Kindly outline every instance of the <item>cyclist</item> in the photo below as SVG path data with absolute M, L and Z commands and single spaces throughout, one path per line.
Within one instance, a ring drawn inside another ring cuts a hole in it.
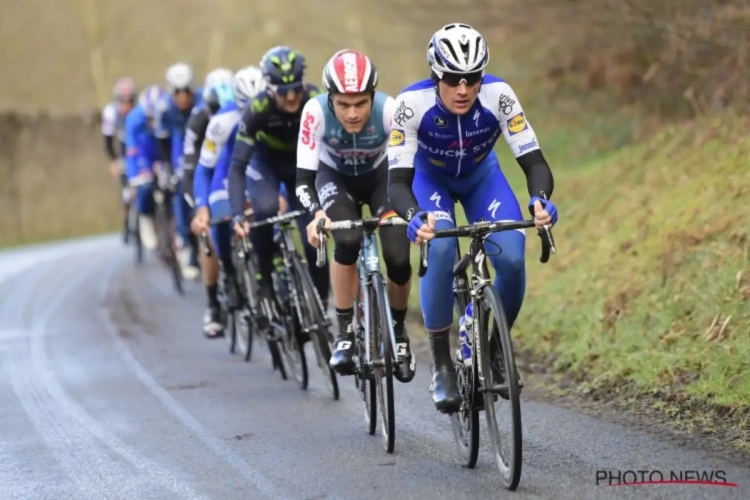
M 195 170 L 211 117 L 217 113 L 221 106 L 220 95 L 211 88 L 215 85 L 232 84 L 234 75 L 231 70 L 224 68 L 217 68 L 209 73 L 205 79 L 202 105 L 195 107 L 188 122 L 183 149 L 183 172 L 182 189 L 189 206 L 195 211 L 196 206 L 193 196 L 194 189 L 193 184 Z M 217 312 L 208 318 L 204 317 L 204 333 L 208 336 L 220 331 L 222 327 L 221 323 L 218 319 L 219 308 L 217 283 L 218 277 L 218 262 L 214 252 L 209 256 L 201 255 L 200 266 L 207 295 L 210 309 Z M 190 226 L 194 233 L 199 235 L 208 229 L 195 230 L 192 226 L 196 219 L 194 211 Z
M 489 60 L 489 50 L 483 36 L 467 24 L 454 23 L 445 26 L 432 36 L 427 53 L 432 76 L 407 87 L 399 96 L 389 143 L 389 198 L 398 214 L 410 221 L 407 231 L 410 240 L 417 243 L 432 239 L 435 229 L 455 227 L 454 199 L 460 201 L 470 222 L 481 220 L 519 220 L 522 216 L 518 202 L 501 170 L 493 146 L 502 134 L 525 174 L 530 196 L 529 208 L 535 216 L 538 227 L 557 222 L 557 208 L 547 198 L 553 191 L 552 173 L 540 149 L 538 141 L 512 88 L 504 80 L 484 72 Z M 437 409 L 444 412 L 457 411 L 461 401 L 451 355 L 449 335 L 453 317 L 452 273 L 457 243 L 455 237 L 433 240 L 430 247 L 428 272 L 420 284 L 420 296 L 425 326 L 428 332 L 435 370 L 433 377 L 432 397 Z M 502 252 L 490 252 L 490 260 L 497 273 L 494 285 L 498 289 L 510 327 L 514 323 L 521 307 L 525 292 L 524 231 L 510 231 L 489 235 L 488 240 L 502 248 Z
M 193 193 L 193 179 L 199 155 L 211 117 L 220 109 L 219 95 L 210 89 L 215 85 L 224 83 L 232 85 L 234 75 L 231 70 L 224 68 L 217 68 L 206 75 L 201 105 L 194 107 L 187 123 L 185 136 L 183 144 L 183 169 L 182 188 L 185 198 L 190 206 L 194 208 Z
M 373 215 L 381 216 L 391 209 L 388 199 L 388 169 L 386 148 L 396 101 L 386 94 L 375 90 L 378 80 L 377 70 L 366 55 L 346 48 L 334 54 L 323 70 L 323 84 L 328 92 L 309 100 L 303 110 L 303 122 L 297 146 L 297 174 L 296 193 L 300 201 L 315 218 L 306 228 L 310 245 L 318 245 L 317 222 L 322 219 L 337 221 L 357 219 L 360 213 L 360 205 L 367 202 Z M 361 230 L 334 232 L 335 246 L 331 280 L 338 324 L 338 331 L 330 364 L 338 373 L 351 374 L 354 369 L 354 335 L 351 324 L 354 313 L 353 305 L 358 289 L 357 261 L 362 235 Z M 415 367 L 404 325 L 409 296 L 411 271 L 409 245 L 404 226 L 382 227 L 380 233 L 389 282 L 388 290 L 392 317 L 395 324 L 396 348 L 400 361 L 395 372 L 399 381 L 408 382 L 413 378 Z
M 158 244 L 153 221 L 154 208 L 153 204 L 154 168 L 160 157 L 157 138 L 154 133 L 159 114 L 163 112 L 166 94 L 158 85 L 151 85 L 143 90 L 139 96 L 138 104 L 125 120 L 126 174 L 131 191 L 135 193 L 135 202 L 138 210 L 140 235 L 143 245 L 148 249 L 155 249 Z
M 288 47 L 278 46 L 267 51 L 261 61 L 261 67 L 266 83 L 266 91 L 255 96 L 245 109 L 239 124 L 230 168 L 228 185 L 230 205 L 234 220 L 235 231 L 241 236 L 249 234 L 249 227 L 243 213 L 246 186 L 254 212 L 254 220 L 264 220 L 278 213 L 280 183 L 295 187 L 297 137 L 299 132 L 303 105 L 320 92 L 316 86 L 304 82 L 305 57 Z M 258 259 L 259 268 L 266 291 L 271 291 L 271 277 L 274 247 L 272 226 L 266 226 L 253 231 L 251 235 Z M 327 266 L 321 269 L 316 267 L 316 249 L 309 244 L 303 244 L 312 278 L 322 301 L 326 306 L 329 289 L 329 279 Z M 290 209 L 295 210 L 302 207 L 296 197 L 290 197 Z M 302 217 L 298 223 L 306 225 L 310 222 L 311 217 Z
M 194 190 L 196 205 L 196 213 L 192 225 L 193 231 L 199 234 L 208 231 L 210 222 L 231 218 L 226 185 L 229 160 L 232 154 L 237 126 L 241 117 L 241 110 L 247 103 L 250 97 L 260 92 L 264 87 L 263 75 L 258 68 L 250 66 L 237 72 L 231 86 L 222 84 L 211 87 L 211 91 L 218 96 L 221 106 L 210 120 L 205 140 L 201 149 Z M 233 269 L 231 257 L 231 242 L 229 225 L 222 224 L 211 228 L 211 238 L 216 251 L 209 257 L 205 257 L 204 280 L 207 285 L 209 303 L 204 316 L 204 334 L 210 338 L 220 337 L 223 333 L 220 318 L 220 309 L 217 296 L 218 287 L 219 259 L 224 267 L 225 287 L 231 303 L 237 300 L 231 278 Z
M 235 142 L 236 133 L 241 115 L 240 111 L 247 104 L 249 97 L 258 94 L 263 88 L 265 83 L 261 72 L 258 68 L 251 66 L 239 71 L 235 78 L 233 87 L 218 85 L 213 90 L 222 99 L 223 105 L 211 120 L 205 142 L 200 154 L 200 161 L 196 172 L 195 197 L 197 208 L 191 229 L 198 233 L 208 231 L 210 222 L 223 222 L 231 217 L 227 192 L 227 173 Z M 216 261 L 211 264 L 217 270 L 210 276 L 212 283 L 208 307 L 204 316 L 204 334 L 209 338 L 221 337 L 223 333 L 220 318 L 220 309 L 216 295 L 218 278 L 218 262 L 220 261 L 224 271 L 224 289 L 231 306 L 235 306 L 238 298 L 234 284 L 234 268 L 231 256 L 231 230 L 230 225 L 221 223 L 210 228 L 212 246 L 217 250 L 210 257 Z M 286 194 L 282 193 L 279 201 L 281 213 L 287 209 Z
M 158 124 L 157 135 L 163 160 L 167 162 L 168 169 L 178 177 L 182 177 L 182 163 L 184 139 L 188 120 L 194 107 L 201 105 L 202 97 L 202 90 L 194 87 L 194 74 L 191 66 L 185 63 L 177 63 L 170 66 L 167 70 L 165 76 L 168 91 L 170 95 L 167 99 L 167 109 L 161 116 Z M 199 273 L 197 259 L 197 241 L 191 237 L 188 227 L 190 208 L 181 191 L 181 185 L 177 184 L 175 196 L 172 198 L 174 215 L 178 233 L 182 241 L 181 260 L 183 267 L 183 275 L 188 279 L 198 278 Z
M 110 160 L 110 170 L 112 175 L 119 178 L 121 182 L 122 192 L 121 196 L 124 208 L 123 242 L 128 243 L 129 231 L 128 224 L 130 203 L 128 183 L 122 160 L 125 155 L 125 119 L 135 105 L 136 95 L 136 86 L 134 80 L 129 77 L 122 77 L 117 80 L 113 88 L 114 101 L 108 104 L 103 110 L 101 118 L 101 131 L 104 138 L 105 150 Z

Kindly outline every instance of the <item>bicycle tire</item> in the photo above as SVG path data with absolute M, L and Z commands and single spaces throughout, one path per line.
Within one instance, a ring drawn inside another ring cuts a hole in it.
M 175 290 L 180 295 L 184 295 L 181 270 L 175 247 L 173 234 L 174 226 L 174 221 L 166 205 L 169 197 L 165 197 L 162 203 L 156 203 L 155 216 L 157 220 L 159 239 L 161 240 L 162 250 L 166 259 L 170 272 Z
M 143 247 L 141 239 L 139 221 L 139 216 L 137 208 L 134 203 L 132 203 L 129 211 L 128 230 L 133 240 L 135 248 L 135 260 L 137 264 L 143 264 Z
M 492 370 L 486 368 L 491 366 L 490 351 L 490 335 L 497 331 L 504 362 L 504 370 L 508 393 L 508 402 L 511 411 L 510 452 L 508 457 L 503 456 L 495 411 L 493 392 L 484 391 L 484 410 L 493 453 L 504 487 L 509 490 L 515 490 L 520 480 L 522 465 L 522 428 L 520 402 L 520 391 L 512 343 L 505 313 L 496 290 L 489 284 L 481 289 L 480 299 L 477 303 L 480 312 L 479 316 L 478 333 L 475 337 L 480 343 L 481 368 L 484 382 L 489 387 L 497 386 Z M 498 328 L 489 330 L 489 320 L 491 314 Z
M 478 459 L 480 430 L 479 411 L 474 403 L 474 398 L 479 397 L 476 388 L 477 375 L 476 370 L 477 363 L 473 360 L 472 366 L 467 367 L 464 363 L 459 350 L 454 359 L 454 364 L 457 374 L 457 381 L 463 401 L 460 411 L 451 414 L 450 419 L 457 451 L 464 466 L 471 469 L 475 467 Z M 458 286 L 456 280 L 463 278 L 464 284 L 468 283 L 466 273 L 454 278 L 454 301 L 458 317 L 464 316 L 466 307 L 470 297 L 466 291 L 457 291 Z M 473 358 L 477 356 L 472 352 Z
M 382 366 L 375 367 L 374 372 L 381 418 L 381 427 L 383 435 L 383 445 L 387 453 L 393 453 L 395 445 L 395 418 L 393 374 L 393 349 L 390 332 L 391 323 L 388 319 L 385 286 L 382 279 L 379 275 L 375 275 L 371 284 L 371 296 L 374 300 L 375 309 L 371 307 L 371 318 L 377 322 L 372 329 L 372 334 L 375 335 L 373 344 L 378 346 L 378 357 L 382 357 Z
M 339 400 L 340 394 L 336 374 L 328 364 L 331 357 L 331 343 L 330 332 L 326 331 L 324 313 L 321 309 L 318 295 L 307 267 L 302 262 L 298 254 L 295 251 L 292 255 L 292 268 L 297 276 L 303 303 L 303 315 L 307 315 L 308 324 L 318 325 L 310 337 L 314 345 L 318 363 L 334 400 Z
M 355 373 L 355 385 L 362 399 L 365 421 L 367 429 L 369 435 L 375 435 L 377 428 L 378 417 L 377 408 L 377 392 L 374 377 L 372 376 L 371 367 L 368 366 L 369 360 L 366 360 L 366 350 L 364 332 L 360 331 L 356 333 L 356 342 L 358 357 L 359 368 Z M 359 313 L 366 306 L 362 304 L 363 295 L 358 292 L 355 307 L 356 314 L 360 315 L 359 328 L 363 328 L 365 317 Z
M 243 354 L 243 358 L 245 362 L 251 361 L 253 346 L 253 336 L 259 334 L 257 320 L 251 313 L 254 304 L 256 312 L 259 308 L 257 289 L 257 285 L 255 279 L 257 275 L 257 267 L 252 255 L 243 254 L 243 257 L 236 255 L 235 262 L 235 269 L 240 271 L 237 276 L 239 283 L 238 291 L 240 292 L 244 306 L 244 312 L 248 320 L 246 350 Z
M 309 383 L 309 375 L 304 347 L 299 334 L 300 328 L 296 313 L 287 303 L 282 313 L 283 319 L 282 323 L 286 326 L 282 337 L 284 345 L 284 352 L 288 365 L 293 373 L 293 377 L 298 383 L 300 390 L 307 390 Z

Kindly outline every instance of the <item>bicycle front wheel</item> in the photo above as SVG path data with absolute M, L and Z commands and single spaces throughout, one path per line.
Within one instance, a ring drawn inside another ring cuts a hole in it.
M 393 349 L 390 332 L 392 326 L 387 314 L 388 309 L 385 288 L 381 277 L 375 276 L 371 285 L 371 293 L 372 301 L 371 306 L 373 343 L 377 348 L 377 358 L 374 364 L 374 371 L 379 404 L 380 408 L 384 447 L 387 453 L 392 453 L 395 446 L 395 420 L 393 374 Z
M 314 343 L 318 364 L 325 378 L 328 387 L 334 400 L 338 400 L 340 396 L 336 375 L 329 365 L 329 361 L 331 357 L 331 341 L 330 334 L 327 330 L 327 323 L 325 319 L 325 314 L 320 305 L 320 301 L 308 270 L 297 254 L 292 254 L 292 267 L 296 275 L 296 280 L 302 297 L 302 329 L 310 329 L 310 340 Z
M 522 428 L 520 402 L 520 392 L 512 343 L 505 313 L 498 295 L 490 284 L 483 288 L 477 305 L 479 310 L 477 330 L 474 340 L 478 341 L 481 360 L 481 372 L 483 376 L 484 401 L 486 420 L 490 436 L 491 446 L 505 489 L 515 490 L 520 480 L 522 465 Z M 506 406 L 509 411 L 510 419 L 506 437 L 501 437 L 497 422 L 496 401 L 498 406 Z M 507 401 L 501 396 L 507 392 Z
M 174 236 L 176 232 L 175 222 L 166 204 L 169 200 L 160 191 L 155 192 L 162 195 L 157 201 L 155 212 L 155 220 L 157 227 L 159 244 L 165 260 L 169 268 L 175 290 L 180 295 L 184 295 L 183 280 L 181 269 L 176 250 L 176 244 Z

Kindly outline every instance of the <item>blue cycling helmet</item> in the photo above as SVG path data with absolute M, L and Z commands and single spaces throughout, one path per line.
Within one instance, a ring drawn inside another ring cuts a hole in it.
M 138 100 L 139 105 L 143 108 L 144 112 L 147 117 L 154 117 L 164 111 L 165 102 L 167 98 L 166 92 L 158 85 L 150 85 L 143 90 L 140 94 Z
M 226 104 L 235 100 L 233 88 L 231 84 L 227 83 L 219 83 L 208 87 L 207 91 L 204 95 L 204 100 L 211 113 L 215 113 Z
M 290 90 L 299 90 L 302 88 L 306 64 L 305 58 L 300 54 L 291 48 L 284 46 L 277 46 L 267 51 L 262 58 L 260 65 L 265 79 L 268 85 L 271 90 L 284 92 Z

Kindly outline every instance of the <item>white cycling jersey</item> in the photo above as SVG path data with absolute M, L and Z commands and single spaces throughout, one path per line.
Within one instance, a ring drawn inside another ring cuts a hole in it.
M 207 168 L 214 168 L 216 165 L 223 146 L 227 143 L 234 128 L 241 119 L 242 113 L 236 103 L 232 102 L 222 107 L 216 114 L 211 117 L 207 128 L 205 138 L 200 153 L 199 164 Z
M 101 117 L 101 131 L 102 135 L 110 137 L 117 137 L 117 140 L 124 141 L 125 135 L 125 129 L 124 125 L 125 121 L 125 116 L 121 116 L 118 110 L 119 106 L 117 102 L 111 102 L 103 109 Z

